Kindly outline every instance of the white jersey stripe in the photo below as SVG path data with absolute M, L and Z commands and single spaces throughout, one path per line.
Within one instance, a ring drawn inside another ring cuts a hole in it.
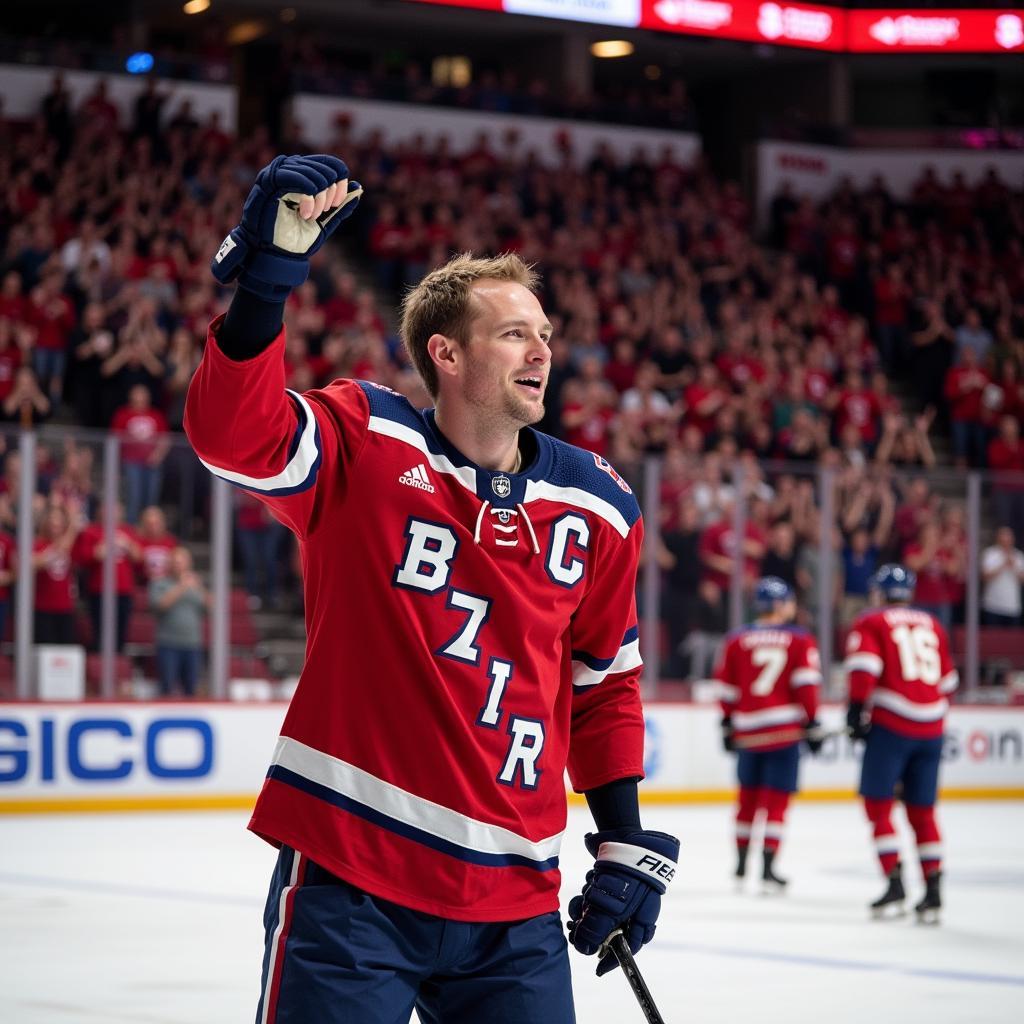
M 525 503 L 537 500 L 548 500 L 575 506 L 593 512 L 607 522 L 624 538 L 629 534 L 629 526 L 622 514 L 611 504 L 597 496 L 579 488 L 557 486 L 543 480 L 539 481 L 529 480 L 526 487 Z
M 796 669 L 792 674 L 790 682 L 791 686 L 796 687 L 807 685 L 819 685 L 822 681 L 822 674 L 816 669 L 808 668 Z
M 933 722 L 941 720 L 948 710 L 949 704 L 945 698 L 926 704 L 916 703 L 895 691 L 885 688 L 880 688 L 875 691 L 872 699 L 875 706 L 883 708 L 907 719 L 917 722 Z
M 536 861 L 545 861 L 557 856 L 564 832 L 533 842 L 505 828 L 480 821 L 418 796 L 376 777 L 357 767 L 286 736 L 280 736 L 272 762 L 397 821 L 471 851 L 497 855 L 513 855 Z
M 847 673 L 854 671 L 863 671 L 877 677 L 881 675 L 883 670 L 883 662 L 881 657 L 870 652 L 859 652 L 848 655 L 845 661 L 845 669 Z
M 754 730 L 764 727 L 803 722 L 805 715 L 804 709 L 800 706 L 793 704 L 786 704 L 757 711 L 749 712 L 733 712 L 733 726 L 738 731 Z
M 216 466 L 203 460 L 199 460 L 212 474 L 233 483 L 258 491 L 297 490 L 306 484 L 319 460 L 321 454 L 316 442 L 316 422 L 314 414 L 307 401 L 298 392 L 286 391 L 299 405 L 300 418 L 304 419 L 296 451 L 282 471 L 272 477 L 258 478 Z
M 938 689 L 940 693 L 947 694 L 955 691 L 959 685 L 959 676 L 958 671 L 954 669 L 948 673 L 940 680 Z
M 642 666 L 643 662 L 640 655 L 639 639 L 635 639 L 621 647 L 612 663 L 607 669 L 601 670 L 592 669 L 583 662 L 578 660 L 573 660 L 572 664 L 573 672 L 573 685 L 577 687 L 590 687 L 601 683 L 607 675 L 628 671 Z

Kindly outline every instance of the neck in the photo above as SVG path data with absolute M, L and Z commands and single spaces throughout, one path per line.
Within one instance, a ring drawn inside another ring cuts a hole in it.
M 438 401 L 435 412 L 435 423 L 443 435 L 463 454 L 477 465 L 489 470 L 516 473 L 520 468 L 521 458 L 519 450 L 519 429 L 505 426 L 498 428 L 483 424 L 468 417 L 461 416 Z

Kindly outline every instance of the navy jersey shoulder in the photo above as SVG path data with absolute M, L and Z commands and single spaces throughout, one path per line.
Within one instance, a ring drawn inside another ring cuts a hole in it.
M 603 500 L 616 509 L 630 527 L 640 518 L 641 512 L 635 496 L 627 483 L 606 460 L 592 452 L 534 430 L 539 444 L 550 446 L 551 457 L 550 466 L 546 474 L 546 480 L 554 486 L 581 489 Z

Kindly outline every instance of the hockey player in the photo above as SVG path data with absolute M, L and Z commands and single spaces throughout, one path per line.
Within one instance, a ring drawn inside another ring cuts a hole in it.
M 821 677 L 819 653 L 813 635 L 792 623 L 797 610 L 791 587 L 779 577 L 767 576 L 756 584 L 755 595 L 756 622 L 727 636 L 715 675 L 722 694 L 722 734 L 725 750 L 737 753 L 739 792 L 736 818 L 737 880 L 744 880 L 753 824 L 759 814 L 764 816 L 762 883 L 765 892 L 783 892 L 787 882 L 775 873 L 774 864 L 781 842 L 789 799 L 797 789 L 800 741 L 805 741 L 814 755 L 820 751 L 824 738 L 816 718 Z
M 217 279 L 238 284 L 226 318 L 215 320 L 187 399 L 185 427 L 198 455 L 212 472 L 255 494 L 300 538 L 308 637 L 306 661 L 249 828 L 281 849 L 265 913 L 266 941 L 258 1021 L 381 1024 L 408 1021 L 415 1007 L 425 1024 L 567 1022 L 574 1020 L 567 949 L 558 914 L 558 850 L 566 819 L 564 771 L 586 796 L 598 827 L 585 841 L 596 862 L 570 909 L 570 938 L 578 950 L 591 955 L 620 927 L 636 952 L 651 936 L 679 851 L 675 837 L 641 828 L 637 795 L 643 744 L 635 583 L 643 527 L 634 494 L 606 461 L 530 429 L 542 417 L 552 329 L 536 297 L 534 273 L 514 255 L 479 260 L 463 254 L 431 273 L 404 299 L 403 340 L 437 407 L 423 413 L 388 388 L 347 379 L 304 394 L 285 392 L 283 310 L 289 291 L 307 279 L 309 259 L 355 206 L 361 191 L 340 159 L 324 156 L 278 158 L 260 172 L 240 219 L 212 261 Z
M 959 679 L 951 660 L 947 633 L 932 615 L 910 607 L 916 581 L 915 573 L 898 564 L 885 564 L 873 577 L 873 593 L 885 606 L 865 611 L 854 623 L 847 639 L 845 665 L 849 687 L 848 728 L 853 739 L 865 741 L 860 788 L 887 888 L 870 907 L 875 917 L 884 917 L 893 910 L 902 915 L 905 896 L 897 837 L 892 822 L 893 803 L 898 794 L 915 835 L 926 891 L 915 909 L 919 920 L 936 924 L 941 906 L 941 839 L 935 814 L 945 715 L 948 709 L 948 695 L 956 689 Z M 864 711 L 870 701 L 870 715 Z

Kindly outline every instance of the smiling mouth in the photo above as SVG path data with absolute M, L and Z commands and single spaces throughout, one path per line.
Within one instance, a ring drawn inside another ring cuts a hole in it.
M 543 378 L 538 376 L 525 376 L 515 379 L 514 383 L 529 390 L 539 393 L 543 389 L 544 383 Z

